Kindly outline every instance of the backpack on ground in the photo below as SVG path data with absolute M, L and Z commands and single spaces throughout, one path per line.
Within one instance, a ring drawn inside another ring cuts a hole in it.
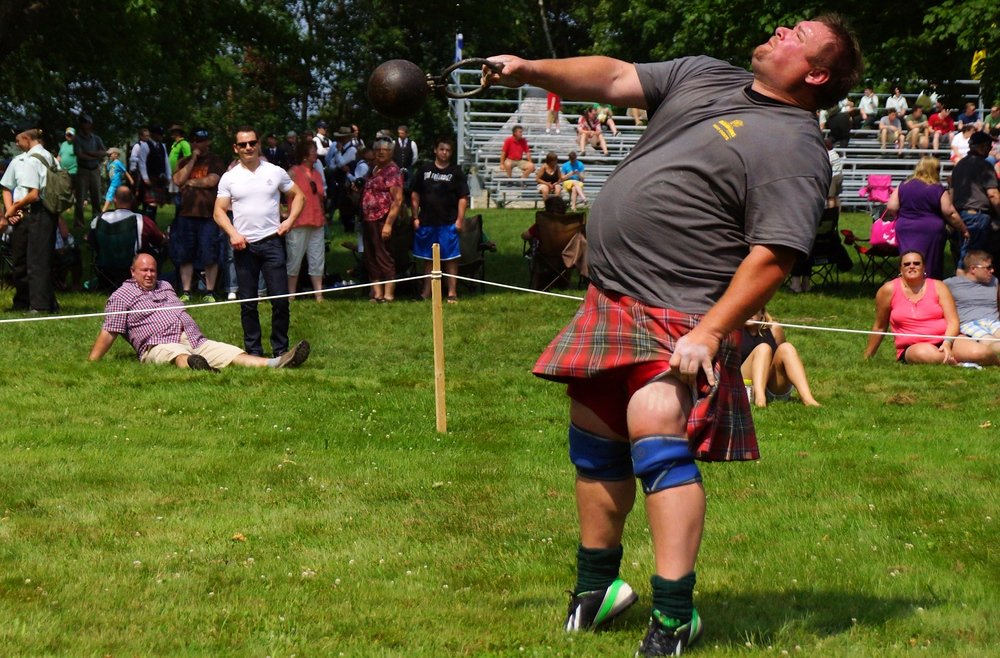
M 45 188 L 41 190 L 43 206 L 51 213 L 58 215 L 74 205 L 74 196 L 72 180 L 67 171 L 50 162 L 39 153 L 33 153 L 32 157 L 37 158 L 47 168 L 47 174 Z

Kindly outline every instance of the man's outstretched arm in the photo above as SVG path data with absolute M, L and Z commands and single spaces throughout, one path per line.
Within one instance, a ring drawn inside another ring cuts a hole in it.
M 511 55 L 489 57 L 489 61 L 505 64 L 500 74 L 490 72 L 487 76 L 487 83 L 512 87 L 530 84 L 543 88 L 567 99 L 595 101 L 608 104 L 648 109 L 635 65 L 624 61 L 602 56 L 591 56 L 555 59 L 527 60 Z

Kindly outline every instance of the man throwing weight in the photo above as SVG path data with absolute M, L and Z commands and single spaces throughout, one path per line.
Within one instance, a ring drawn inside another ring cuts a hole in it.
M 578 574 L 566 622 L 566 630 L 591 629 L 607 622 L 635 602 L 637 596 L 619 576 L 624 524 L 635 499 L 635 478 L 641 480 L 655 553 L 656 573 L 651 577 L 653 611 L 640 656 L 680 655 L 701 634 L 701 621 L 691 602 L 705 514 L 705 494 L 696 460 L 755 460 L 759 453 L 740 373 L 738 329 L 779 287 L 799 254 L 809 254 L 830 181 L 830 164 L 812 112 L 842 99 L 860 78 L 861 58 L 857 42 L 838 16 L 826 16 L 779 29 L 753 52 L 752 73 L 703 55 L 650 64 L 633 64 L 603 57 L 528 61 L 507 55 L 490 58 L 505 65 L 501 74 L 487 73 L 491 83 L 512 86 L 531 83 L 564 97 L 648 110 L 649 126 L 635 148 L 608 179 L 591 212 L 588 235 L 591 286 L 577 315 L 542 354 L 533 371 L 539 376 L 567 383 L 570 402 L 569 454 L 577 470 L 576 495 L 580 526 Z

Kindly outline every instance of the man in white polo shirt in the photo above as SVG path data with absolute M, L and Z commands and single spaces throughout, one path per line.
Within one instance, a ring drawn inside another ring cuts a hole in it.
M 236 129 L 234 148 L 240 162 L 220 178 L 214 212 L 214 220 L 227 235 L 233 248 L 239 299 L 246 300 L 241 305 L 241 317 L 246 353 L 263 357 L 262 336 L 256 301 L 259 277 L 262 273 L 269 295 L 288 294 L 284 242 L 282 238 L 292 227 L 304 207 L 304 195 L 289 177 L 286 171 L 261 159 L 258 134 L 254 128 L 247 126 Z M 271 346 L 276 357 L 288 351 L 289 299 L 272 299 Z M 288 217 L 282 222 L 280 212 L 280 195 L 286 195 L 289 209 Z M 232 222 L 228 215 L 231 210 L 233 217 Z

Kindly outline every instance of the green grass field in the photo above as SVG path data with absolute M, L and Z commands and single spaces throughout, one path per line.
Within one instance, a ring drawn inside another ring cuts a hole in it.
M 631 656 L 646 629 L 653 553 L 640 507 L 628 525 L 623 575 L 640 593 L 640 603 L 601 634 L 566 635 L 561 628 L 575 567 L 576 528 L 572 468 L 566 457 L 566 400 L 562 387 L 530 376 L 533 359 L 576 310 L 574 301 L 492 289 L 484 296 L 461 289 L 462 303 L 445 307 L 448 434 L 435 433 L 430 304 L 370 305 L 360 297 L 331 294 L 324 305 L 302 300 L 292 306 L 292 338 L 312 341 L 313 354 L 303 369 L 286 371 L 229 370 L 216 374 L 140 365 L 122 340 L 100 364 L 85 361 L 100 319 L 0 325 L 7 360 L 0 456 L 0 656 Z M 998 370 L 898 366 L 890 343 L 869 363 L 860 361 L 865 337 L 789 329 L 788 337 L 800 349 L 822 409 L 781 402 L 754 412 L 764 457 L 757 463 L 703 465 L 709 508 L 695 597 L 707 629 L 696 655 L 999 656 L 1000 557 Z M 872 321 L 874 292 L 849 275 L 839 288 L 776 296 L 769 310 L 785 322 L 867 329 Z M 501 248 L 489 256 L 488 279 L 524 286 L 529 278 L 517 235 L 530 223 L 530 211 L 486 212 L 486 229 Z M 191 309 L 208 336 L 240 343 L 237 306 Z M 68 313 L 101 310 L 102 297 L 68 293 L 59 299 Z M 349 256 L 335 248 L 330 266 L 346 268 Z M 859 228 L 865 217 L 851 215 L 843 224 Z M 0 308 L 10 305 L 10 290 L 0 291 Z

